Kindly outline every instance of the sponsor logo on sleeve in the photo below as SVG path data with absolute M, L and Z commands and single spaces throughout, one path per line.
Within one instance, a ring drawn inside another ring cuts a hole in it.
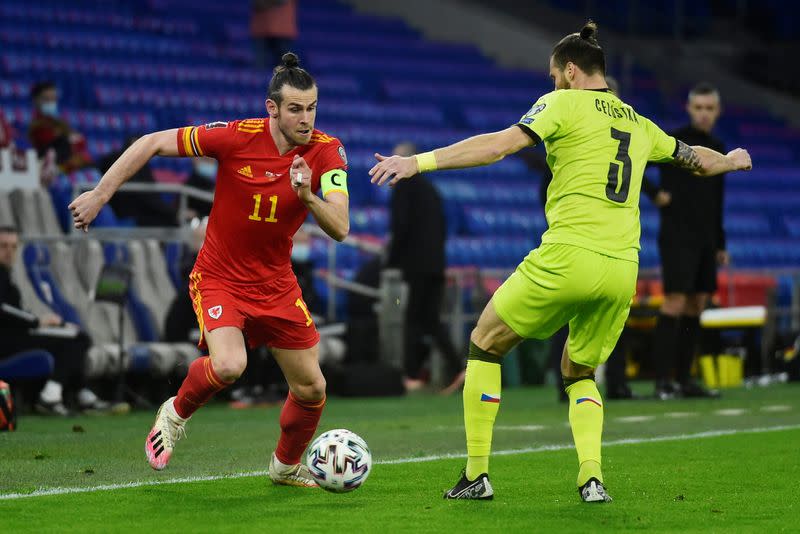
M 228 123 L 229 122 L 219 121 L 215 121 L 217 122 L 212 122 L 205 125 L 206 130 L 218 128 L 223 128 L 227 127 Z
M 539 113 L 545 109 L 546 105 L 546 103 L 540 103 L 542 104 L 534 105 L 531 109 L 526 115 L 527 116 L 533 116 Z
M 339 146 L 338 148 L 338 152 L 340 157 L 345 165 L 349 164 L 348 163 L 346 154 L 345 150 L 343 146 Z

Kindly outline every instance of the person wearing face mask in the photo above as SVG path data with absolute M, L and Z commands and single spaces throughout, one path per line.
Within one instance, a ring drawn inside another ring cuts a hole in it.
M 213 193 L 216 185 L 216 180 L 218 167 L 218 163 L 216 159 L 208 157 L 193 158 L 193 169 L 185 185 Z M 192 216 L 199 217 L 206 217 L 210 214 L 211 208 L 211 203 L 198 198 L 189 197 L 187 204 Z
M 31 122 L 28 131 L 29 140 L 36 150 L 40 158 L 44 158 L 52 150 L 55 154 L 55 161 L 61 171 L 67 173 L 93 165 L 92 158 L 88 151 L 86 140 L 83 135 L 73 130 L 69 124 L 60 117 L 58 100 L 59 96 L 58 91 L 54 83 L 47 81 L 36 83 L 32 88 L 30 94 L 34 109 Z

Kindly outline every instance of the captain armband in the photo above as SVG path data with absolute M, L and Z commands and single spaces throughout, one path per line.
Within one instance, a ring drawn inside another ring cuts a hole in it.
M 326 197 L 329 193 L 338 192 L 349 196 L 347 185 L 347 172 L 342 169 L 332 169 L 321 176 L 321 188 L 323 197 Z

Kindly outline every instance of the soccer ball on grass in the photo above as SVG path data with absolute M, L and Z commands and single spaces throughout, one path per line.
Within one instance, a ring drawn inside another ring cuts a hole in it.
M 346 429 L 335 429 L 323 433 L 314 440 L 308 449 L 306 463 L 311 473 L 321 488 L 333 492 L 348 492 L 360 487 L 367 478 L 371 470 L 372 458 L 369 448 L 364 440 L 356 434 Z

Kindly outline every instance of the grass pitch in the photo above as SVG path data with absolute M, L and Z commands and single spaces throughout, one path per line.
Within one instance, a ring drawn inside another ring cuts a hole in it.
M 464 443 L 460 397 L 417 396 L 401 399 L 357 400 L 330 399 L 319 430 L 345 426 L 365 437 L 376 461 L 366 485 L 349 495 L 271 486 L 263 473 L 277 436 L 279 408 L 232 410 L 220 404 L 201 409 L 187 427 L 188 439 L 179 442 L 168 470 L 154 473 L 147 465 L 142 447 L 154 414 L 142 412 L 123 417 L 85 417 L 70 419 L 23 418 L 17 433 L 0 435 L 0 532 L 135 532 L 168 531 L 205 532 L 392 532 L 499 531 L 503 532 L 638 531 L 673 532 L 683 531 L 790 532 L 800 528 L 800 501 L 795 494 L 800 471 L 800 385 L 786 385 L 766 389 L 729 391 L 718 401 L 627 401 L 606 403 L 604 468 L 607 485 L 615 501 L 609 505 L 581 504 L 574 485 L 577 467 L 564 405 L 556 403 L 553 389 L 506 389 L 496 428 L 491 473 L 496 496 L 493 502 L 455 502 L 442 500 L 441 493 L 456 481 L 463 462 Z

